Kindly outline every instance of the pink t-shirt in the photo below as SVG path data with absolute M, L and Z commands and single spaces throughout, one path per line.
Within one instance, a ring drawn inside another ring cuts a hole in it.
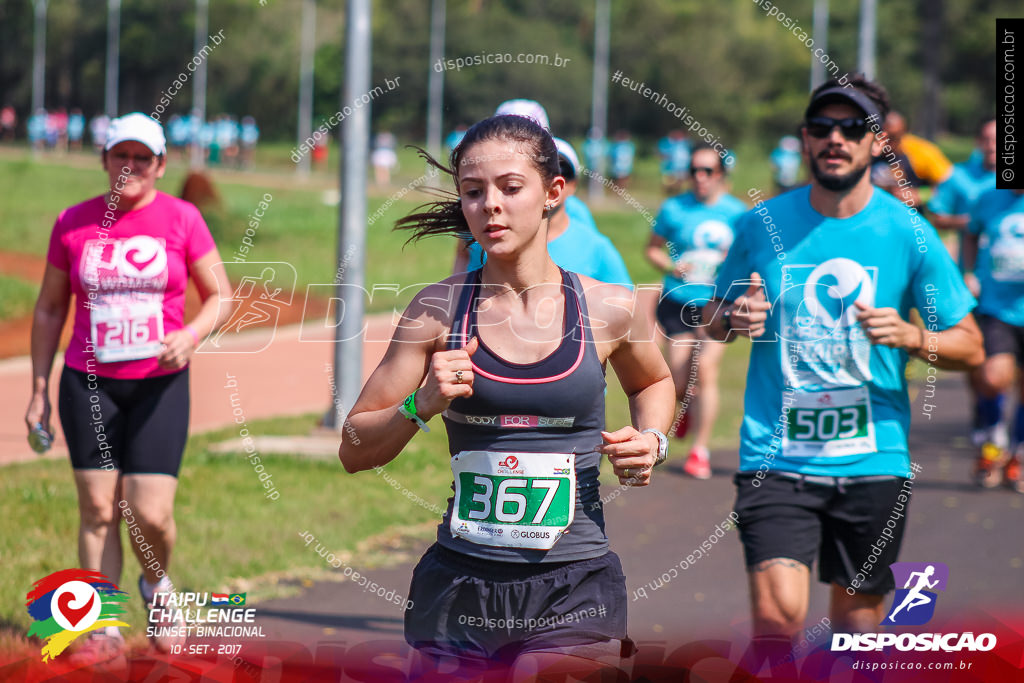
M 159 191 L 152 202 L 136 211 L 109 211 L 103 195 L 71 207 L 61 213 L 53 229 L 47 259 L 54 266 L 68 273 L 76 302 L 72 337 L 64 358 L 67 365 L 75 370 L 118 379 L 137 379 L 169 374 L 176 371 L 160 368 L 157 361 L 163 335 L 182 328 L 189 266 L 215 248 L 214 241 L 197 207 Z

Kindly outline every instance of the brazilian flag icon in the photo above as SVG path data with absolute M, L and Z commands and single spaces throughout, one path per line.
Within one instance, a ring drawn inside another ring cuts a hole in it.
M 242 593 L 240 594 L 230 594 L 229 599 L 230 605 L 236 607 L 245 605 L 247 593 Z

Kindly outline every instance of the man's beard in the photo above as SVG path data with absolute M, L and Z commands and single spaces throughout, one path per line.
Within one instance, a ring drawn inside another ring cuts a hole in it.
M 842 192 L 851 189 L 859 182 L 866 172 L 871 162 L 869 161 L 859 168 L 855 168 L 846 174 L 842 175 L 829 175 L 822 171 L 814 157 L 809 157 L 809 163 L 812 173 L 817 181 L 824 189 L 835 192 Z

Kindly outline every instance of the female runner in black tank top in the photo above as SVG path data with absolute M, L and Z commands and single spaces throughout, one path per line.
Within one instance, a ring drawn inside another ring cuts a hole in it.
M 467 666 L 509 665 L 527 655 L 540 667 L 551 652 L 587 657 L 632 649 L 626 634 L 626 590 L 619 559 L 608 549 L 597 483 L 600 456 L 605 455 L 622 485 L 647 486 L 654 465 L 664 458 L 664 434 L 673 414 L 674 390 L 670 374 L 630 290 L 560 270 L 547 254 L 547 212 L 564 198 L 555 145 L 548 131 L 523 116 L 497 116 L 475 124 L 452 154 L 450 169 L 426 159 L 454 177 L 458 198 L 437 202 L 399 222 L 398 227 L 413 229 L 413 237 L 470 232 L 488 255 L 483 269 L 453 276 L 420 291 L 406 310 L 386 354 L 349 414 L 350 427 L 338 453 L 348 473 L 384 465 L 397 456 L 425 421 L 443 414 L 449 438 L 454 494 L 438 530 L 438 542 L 428 550 L 416 568 L 409 594 L 414 606 L 406 614 L 406 640 L 426 655 L 459 657 Z M 609 360 L 628 399 L 633 423 L 611 432 L 604 431 L 604 366 Z

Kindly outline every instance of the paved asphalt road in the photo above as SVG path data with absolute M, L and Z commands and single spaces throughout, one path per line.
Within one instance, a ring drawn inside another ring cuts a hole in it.
M 651 651 L 709 638 L 721 638 L 742 644 L 749 632 L 746 580 L 737 532 L 728 532 L 707 554 L 656 590 L 648 585 L 646 598 L 635 592 L 678 564 L 713 534 L 729 513 L 735 496 L 731 476 L 736 463 L 736 452 L 724 451 L 713 453 L 714 475 L 710 481 L 695 481 L 682 473 L 679 447 L 648 489 L 627 490 L 607 505 L 606 516 L 612 547 L 622 559 L 630 595 L 629 630 L 632 637 Z M 1024 496 L 1004 489 L 983 491 L 968 483 L 973 454 L 966 439 L 966 394 L 961 377 L 947 374 L 937 383 L 930 420 L 923 411 L 923 396 L 913 403 L 912 453 L 921 470 L 915 481 L 901 561 L 942 561 L 949 566 L 949 583 L 939 607 L 952 624 L 961 616 L 995 613 L 1024 614 L 1024 532 Z M 297 597 L 260 603 L 256 612 L 268 639 L 303 643 L 311 652 L 330 643 L 345 643 L 345 647 L 376 641 L 402 641 L 402 609 L 348 581 L 314 584 Z M 395 567 L 365 571 L 374 582 L 405 596 L 415 559 Z M 808 628 L 827 616 L 827 587 L 816 582 L 812 586 Z M 422 542 L 416 549 L 415 557 L 430 543 Z

